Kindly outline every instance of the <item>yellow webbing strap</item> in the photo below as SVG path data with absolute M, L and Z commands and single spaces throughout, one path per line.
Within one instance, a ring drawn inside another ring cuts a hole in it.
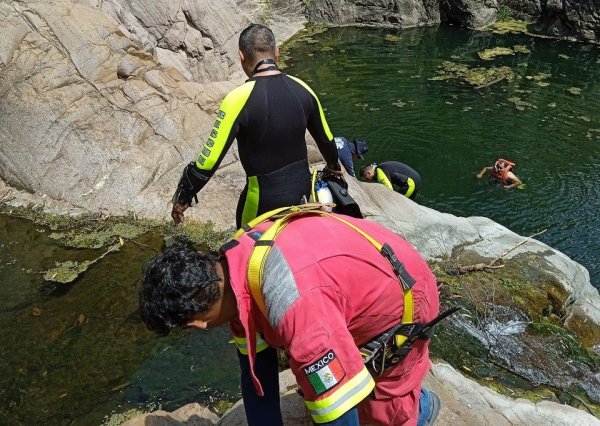
M 268 318 L 265 305 L 264 299 L 262 294 L 263 272 L 267 257 L 274 243 L 276 237 L 294 217 L 302 215 L 311 214 L 329 217 L 343 223 L 357 232 L 367 240 L 381 253 L 382 247 L 380 243 L 365 232 L 350 222 L 340 217 L 319 209 L 322 205 L 318 203 L 311 203 L 298 206 L 294 206 L 277 209 L 270 212 L 265 213 L 249 223 L 247 228 L 252 228 L 264 221 L 272 218 L 277 217 L 273 224 L 266 230 L 256 242 L 250 257 L 247 274 L 249 286 L 252 296 L 262 313 Z M 404 301 L 404 307 L 401 322 L 404 324 L 413 322 L 413 296 L 412 289 L 403 287 Z M 242 234 L 245 230 L 241 229 L 236 234 L 235 238 Z M 286 210 L 287 214 L 280 214 Z

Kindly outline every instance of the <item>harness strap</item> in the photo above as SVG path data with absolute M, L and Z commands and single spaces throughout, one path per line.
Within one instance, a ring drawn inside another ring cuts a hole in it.
M 344 224 L 357 232 L 373 245 L 389 262 L 402 285 L 404 298 L 404 306 L 401 324 L 412 323 L 414 307 L 412 288 L 415 282 L 403 265 L 396 257 L 391 247 L 386 243 L 382 245 L 368 234 L 350 222 L 340 217 L 319 209 L 324 204 L 316 203 L 311 203 L 298 206 L 280 208 L 263 214 L 247 224 L 250 229 L 269 219 L 275 219 L 274 223 L 259 237 L 255 244 L 249 259 L 247 275 L 250 291 L 255 302 L 263 314 L 268 317 L 262 292 L 264 267 L 269 253 L 277 236 L 293 218 L 308 214 L 324 216 L 334 219 Z M 236 232 L 233 238 L 238 239 L 244 232 L 243 228 Z

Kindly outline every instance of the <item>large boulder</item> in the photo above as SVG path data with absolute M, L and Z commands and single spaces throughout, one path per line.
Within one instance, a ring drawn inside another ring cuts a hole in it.
M 384 26 L 391 26 L 403 28 L 435 24 L 440 22 L 438 0 L 395 0 L 391 1 L 383 0 L 335 0 L 324 2 L 307 2 L 307 15 L 311 21 L 340 25 L 356 24 Z
M 553 37 L 574 39 L 595 42 L 600 41 L 600 1 L 595 0 L 498 0 L 499 6 L 506 9 L 513 17 L 535 23 L 535 29 L 539 32 Z
M 495 22 L 498 9 L 497 0 L 440 0 L 440 5 L 442 16 L 442 20 L 462 25 L 471 28 L 481 28 Z
M 0 178 L 13 187 L 71 204 L 74 208 L 109 214 L 134 214 L 150 217 L 167 217 L 170 209 L 168 204 L 184 164 L 193 159 L 210 129 L 218 105 L 225 94 L 243 80 L 237 57 L 237 40 L 239 32 L 252 21 L 266 18 L 266 4 L 257 0 L 239 3 L 229 0 L 217 3 L 198 0 L 176 2 L 107 0 L 103 2 L 64 0 L 50 2 L 34 0 L 27 2 L 0 2 L 0 109 Z M 298 9 L 286 6 L 280 17 L 272 26 L 279 40 L 285 40 L 304 24 Z M 241 174 L 235 150 L 231 150 L 222 165 L 233 164 Z

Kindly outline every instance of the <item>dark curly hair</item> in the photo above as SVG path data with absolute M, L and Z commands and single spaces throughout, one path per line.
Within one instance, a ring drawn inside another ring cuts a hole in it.
M 148 329 L 162 335 L 167 335 L 173 328 L 185 325 L 195 314 L 207 311 L 220 297 L 219 278 L 215 268 L 217 257 L 214 253 L 204 253 L 198 252 L 186 246 L 177 245 L 169 248 L 151 260 L 144 268 L 142 279 L 142 285 L 139 295 L 139 308 L 141 317 Z
M 261 53 L 267 53 L 275 56 L 276 43 L 274 34 L 269 28 L 261 24 L 251 24 L 241 32 L 239 39 L 239 49 L 247 56 L 250 61 L 255 61 Z

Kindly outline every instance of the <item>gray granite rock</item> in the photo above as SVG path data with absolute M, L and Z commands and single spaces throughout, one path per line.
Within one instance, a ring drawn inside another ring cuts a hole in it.
M 463 376 L 449 365 L 442 363 L 433 364 L 430 374 L 425 379 L 424 386 L 437 393 L 441 401 L 441 408 L 435 426 L 478 426 L 482 425 L 517 426 L 559 425 L 598 426 L 600 421 L 586 412 L 550 401 L 543 401 L 536 403 L 522 399 L 514 399 L 497 393 Z M 241 399 L 218 420 L 205 408 L 197 404 L 187 405 L 172 413 L 161 411 L 144 415 L 126 422 L 123 426 L 167 426 L 181 424 L 203 426 L 219 425 L 226 426 L 247 426 L 243 404 Z M 280 373 L 280 387 L 282 415 L 286 426 L 308 426 L 313 425 L 302 398 L 296 391 L 295 379 L 289 369 Z

